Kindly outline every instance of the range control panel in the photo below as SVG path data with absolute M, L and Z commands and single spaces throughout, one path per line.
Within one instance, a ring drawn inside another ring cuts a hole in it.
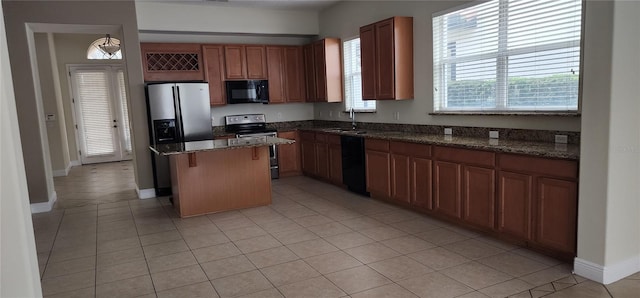
M 248 114 L 246 115 L 237 115 L 225 116 L 225 121 L 226 125 L 247 124 L 260 123 L 264 123 L 266 122 L 266 118 L 264 114 Z

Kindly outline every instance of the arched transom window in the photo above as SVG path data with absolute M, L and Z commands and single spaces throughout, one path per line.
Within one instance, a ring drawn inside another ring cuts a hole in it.
M 122 54 L 120 49 L 112 55 L 110 55 L 106 52 L 102 50 L 99 46 L 105 43 L 106 39 L 105 37 L 98 39 L 91 43 L 87 51 L 87 59 L 122 59 Z M 120 40 L 116 38 L 111 37 L 112 41 L 117 44 L 120 44 Z

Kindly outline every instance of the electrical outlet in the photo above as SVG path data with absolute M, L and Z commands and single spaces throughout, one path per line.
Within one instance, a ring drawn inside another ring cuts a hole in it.
M 395 120 L 400 120 L 400 113 L 399 112 L 395 112 Z
M 322 117 L 323 116 L 323 112 L 321 111 L 319 111 L 319 117 Z
M 555 143 L 566 144 L 568 143 L 568 136 L 566 135 L 555 135 Z
M 280 112 L 277 113 L 277 118 L 280 119 L 282 119 L 282 113 Z
M 332 118 L 333 116 L 333 111 L 329 111 L 329 117 Z
M 447 135 L 452 135 L 452 128 L 444 128 L 444 134 Z
M 497 131 L 489 131 L 489 138 L 492 139 L 498 139 L 499 137 L 499 132 Z

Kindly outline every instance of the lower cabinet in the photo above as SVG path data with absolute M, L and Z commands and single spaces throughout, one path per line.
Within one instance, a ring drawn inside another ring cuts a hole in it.
M 336 135 L 328 135 L 329 171 L 329 180 L 333 183 L 337 185 L 342 185 L 342 154 L 341 141 L 340 136 Z
M 365 139 L 365 157 L 366 179 L 366 184 L 367 190 L 373 196 L 384 198 L 389 198 L 391 194 L 390 155 L 389 150 L 389 141 L 373 139 Z
M 406 155 L 392 153 L 390 157 L 391 159 L 391 175 L 392 179 L 391 188 L 391 198 L 394 200 L 406 203 L 410 203 L 411 202 L 410 157 Z
M 341 152 L 340 137 L 336 135 L 330 135 L 325 133 L 305 132 L 301 132 L 300 142 L 301 146 L 302 164 L 302 170 L 304 174 L 332 182 L 337 185 L 342 185 L 342 157 Z
M 278 145 L 278 160 L 279 172 L 281 177 L 285 177 L 299 175 L 301 174 L 301 168 L 300 145 L 298 136 L 296 131 L 291 131 L 287 132 L 279 132 L 278 137 L 297 141 L 293 144 L 283 145 Z
M 514 173 L 506 171 L 501 171 L 498 175 L 498 231 L 523 240 L 531 240 L 532 205 L 533 187 L 533 176 L 525 174 Z
M 315 133 L 311 132 L 301 132 L 300 135 L 301 161 L 301 165 L 303 173 L 307 175 L 313 176 L 317 176 L 316 152 L 315 145 Z
M 411 173 L 410 177 L 411 183 L 411 205 L 415 206 L 421 209 L 428 210 L 432 210 L 433 206 L 432 191 L 433 187 L 432 186 L 433 182 L 432 177 L 432 162 L 430 158 L 416 157 L 410 157 L 411 164 L 410 165 Z M 422 146 L 430 149 L 430 146 L 426 146 L 422 145 Z
M 434 211 L 456 218 L 461 218 L 462 213 L 461 190 L 461 165 L 453 162 L 435 161 L 434 178 Z
M 464 209 L 463 216 L 463 220 L 478 227 L 484 228 L 489 230 L 493 230 L 495 225 L 495 209 L 496 205 L 495 186 L 495 170 L 480 167 L 468 166 L 464 166 L 463 173 L 463 203 Z
M 544 246 L 556 250 L 567 252 L 574 252 L 576 244 L 577 191 L 577 182 L 542 177 L 537 179 L 536 234 L 535 241 Z

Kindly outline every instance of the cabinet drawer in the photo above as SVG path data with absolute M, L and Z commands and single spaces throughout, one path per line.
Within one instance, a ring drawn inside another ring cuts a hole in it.
M 430 158 L 431 154 L 431 145 L 426 145 L 413 143 L 403 142 L 390 142 L 390 151 L 393 153 L 400 154 L 408 156 L 426 158 Z
M 543 158 L 528 156 L 508 154 L 500 154 L 498 158 L 498 164 L 500 169 L 518 172 L 524 172 L 540 174 L 555 177 L 572 178 L 574 179 L 578 177 L 578 164 L 576 161 L 564 160 L 559 160 Z
M 300 136 L 301 140 L 310 141 L 314 141 L 315 139 L 315 133 L 313 132 L 304 131 L 300 133 Z
M 296 131 L 285 131 L 281 132 L 278 132 L 278 137 L 281 138 L 293 140 L 297 139 L 296 138 Z
M 315 138 L 316 142 L 324 143 L 328 143 L 327 142 L 328 135 L 323 133 L 316 133 Z
M 390 142 L 386 140 L 374 139 L 366 139 L 365 142 L 365 149 L 378 151 L 389 152 L 389 144 Z
M 328 143 L 331 144 L 340 145 L 341 143 L 341 139 L 339 135 L 330 134 L 329 136 L 328 134 Z
M 489 167 L 495 167 L 495 153 L 486 151 L 474 150 L 470 150 L 457 148 L 443 147 L 434 147 L 434 158 L 440 160 L 444 160 L 467 164 L 484 166 Z

